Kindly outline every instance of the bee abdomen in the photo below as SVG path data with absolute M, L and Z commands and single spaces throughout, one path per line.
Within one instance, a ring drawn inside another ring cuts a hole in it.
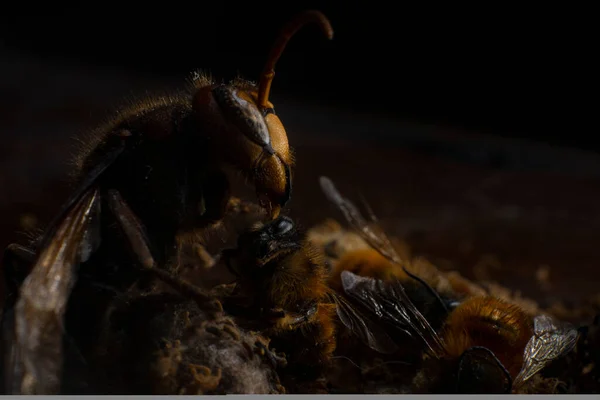
M 512 374 L 516 374 L 521 366 L 523 358 L 523 352 L 526 345 L 533 332 L 531 317 L 518 307 L 514 305 L 492 297 L 482 297 L 478 296 L 466 300 L 452 312 L 446 321 L 444 332 L 444 338 L 448 352 L 452 356 L 457 357 L 473 346 L 484 347 L 493 352 L 508 370 Z

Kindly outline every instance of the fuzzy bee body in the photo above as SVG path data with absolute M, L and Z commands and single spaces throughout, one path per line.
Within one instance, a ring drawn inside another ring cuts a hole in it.
M 372 248 L 352 250 L 344 254 L 334 265 L 329 279 L 330 285 L 337 293 L 345 294 L 342 279 L 342 272 L 347 271 L 362 277 L 367 277 L 386 282 L 397 280 L 402 282 L 402 286 L 410 299 L 421 313 L 426 316 L 430 324 L 436 329 L 440 328 L 456 300 L 442 295 L 434 296 L 423 283 L 412 278 L 401 265 L 391 261 Z
M 259 330 L 269 337 L 274 348 L 285 353 L 288 363 L 282 378 L 293 392 L 324 392 L 322 383 L 331 363 L 337 344 L 337 336 L 342 325 L 378 349 L 385 351 L 393 346 L 391 338 L 366 316 L 337 294 L 328 284 L 330 271 L 321 254 L 298 228 L 290 218 L 282 216 L 241 235 L 236 248 L 222 253 L 229 267 L 236 276 L 236 294 L 224 302 L 225 309 L 231 311 L 236 305 L 243 305 L 236 312 L 239 318 L 249 320 Z
M 384 322 L 403 332 L 405 337 L 417 338 L 421 342 L 425 355 L 422 367 L 413 380 L 412 390 L 419 392 L 460 393 L 508 393 L 521 387 L 524 383 L 554 360 L 570 352 L 576 344 L 577 332 L 570 324 L 560 323 L 545 315 L 531 316 L 519 307 L 491 296 L 472 296 L 454 304 L 446 302 L 426 283 L 408 271 L 384 232 L 379 228 L 373 215 L 370 224 L 349 200 L 343 197 L 328 178 L 321 177 L 321 186 L 326 196 L 344 215 L 347 220 L 373 249 L 390 262 L 385 262 L 367 251 L 350 253 L 337 268 L 343 290 L 347 296 Z M 410 289 L 406 275 L 423 285 L 446 311 L 443 315 L 441 327 L 432 326 L 427 316 L 411 297 L 417 292 Z
M 224 255 L 229 267 L 238 278 L 236 282 L 238 302 L 245 304 L 240 316 L 252 315 L 252 319 L 260 321 L 257 328 L 272 340 L 272 347 L 285 353 L 288 361 L 287 376 L 297 375 L 304 376 L 307 381 L 318 377 L 327 364 L 335 349 L 335 305 L 331 299 L 331 290 L 327 284 L 328 271 L 320 255 L 295 227 L 293 221 L 286 217 L 281 217 L 257 229 L 240 235 L 236 249 L 226 251 Z
M 473 297 L 466 300 L 450 313 L 445 321 L 442 337 L 447 349 L 447 353 L 450 358 L 458 358 L 468 349 L 475 346 L 484 347 L 492 351 L 513 377 L 517 376 L 523 364 L 523 356 L 527 343 L 533 334 L 533 327 L 532 318 L 517 306 L 492 297 Z

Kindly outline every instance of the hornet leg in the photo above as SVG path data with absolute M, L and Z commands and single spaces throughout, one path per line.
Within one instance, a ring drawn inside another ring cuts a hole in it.
M 144 227 L 124 200 L 118 191 L 112 189 L 108 194 L 108 200 L 111 209 L 128 239 L 132 250 L 141 265 L 144 269 L 153 273 L 160 279 L 182 293 L 192 296 L 197 301 L 200 306 L 207 307 L 213 311 L 222 311 L 222 307 L 220 302 L 199 288 L 186 281 L 175 276 L 157 267 L 154 258 L 151 253 Z

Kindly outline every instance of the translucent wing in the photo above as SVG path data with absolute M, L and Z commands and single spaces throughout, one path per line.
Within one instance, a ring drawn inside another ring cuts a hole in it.
M 386 282 L 372 278 L 359 276 L 349 271 L 343 271 L 341 275 L 342 285 L 346 294 L 360 303 L 379 320 L 386 322 L 399 329 L 412 337 L 419 337 L 435 357 L 441 357 L 445 352 L 443 343 L 441 339 L 425 318 L 416 308 L 407 296 L 403 287 L 398 280 Z
M 331 295 L 336 305 L 337 314 L 341 321 L 350 331 L 356 335 L 369 347 L 383 354 L 391 354 L 398 351 L 398 347 L 386 332 L 379 325 L 375 323 L 368 317 L 346 301 L 342 296 Z
M 98 190 L 93 189 L 84 193 L 56 227 L 54 236 L 42 250 L 30 273 L 21 286 L 18 299 L 14 311 L 14 320 L 13 345 L 9 356 L 7 390 L 16 394 L 54 394 L 59 392 L 62 362 L 63 318 L 70 293 L 75 281 L 75 268 L 82 258 L 85 258 L 95 239 L 88 231 L 92 217 L 99 211 Z
M 321 187 L 328 200 L 341 210 L 347 220 L 352 226 L 371 247 L 389 260 L 399 265 L 409 277 L 415 280 L 420 284 L 436 298 L 441 307 L 447 312 L 449 311 L 448 307 L 435 290 L 422 279 L 408 271 L 385 233 L 377 223 L 377 218 L 363 196 L 362 200 L 371 220 L 371 224 L 363 217 L 357 207 L 349 200 L 341 195 L 329 178 L 323 176 L 319 178 Z M 411 300 L 406 297 L 404 300 L 411 304 Z
M 337 190 L 333 183 L 329 178 L 323 176 L 319 178 L 322 190 L 330 202 L 334 204 L 344 215 L 346 219 L 358 232 L 369 245 L 379 252 L 385 257 L 394 262 L 401 264 L 402 261 L 384 232 L 375 224 L 369 224 L 361 214 L 354 204 L 340 194 Z M 372 210 L 369 214 L 373 215 Z
M 533 376 L 555 359 L 564 355 L 572 350 L 577 342 L 578 332 L 569 323 L 559 322 L 546 315 L 540 315 L 535 317 L 534 322 L 534 333 L 525 348 L 523 367 L 514 382 L 514 386 L 517 387 L 522 384 Z
M 378 317 L 383 318 L 383 306 L 388 314 L 385 318 L 399 329 L 403 330 L 412 336 L 416 335 L 421 337 L 430 350 L 437 356 L 444 353 L 444 346 L 442 341 L 426 319 L 416 307 L 406 293 L 401 283 L 397 280 L 389 283 L 385 283 L 374 279 L 360 277 L 345 271 L 342 274 L 342 282 L 346 293 L 360 302 Z M 442 305 L 446 308 L 438 294 L 423 281 L 404 268 L 402 261 L 387 236 L 377 224 L 369 224 L 352 202 L 341 195 L 329 178 L 322 176 L 320 180 L 321 188 L 328 200 L 332 203 L 341 211 L 348 222 L 372 248 L 391 261 L 401 266 L 408 275 L 422 284 L 437 298 Z M 369 209 L 372 219 L 375 223 L 374 213 Z

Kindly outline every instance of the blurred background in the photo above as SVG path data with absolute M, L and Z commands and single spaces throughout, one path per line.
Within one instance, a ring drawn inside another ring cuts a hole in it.
M 222 2 L 190 4 L 174 0 L 156 5 L 123 5 L 108 14 L 105 5 L 94 2 L 68 6 L 53 2 L 29 12 L 30 4 L 15 5 L 17 11 L 0 15 L 0 245 L 24 240 L 23 230 L 44 226 L 66 196 L 64 184 L 75 136 L 101 122 L 122 100 L 149 92 L 178 89 L 194 69 L 210 70 L 216 78 L 227 80 L 239 74 L 257 81 L 268 52 L 282 25 L 299 10 L 318 8 L 329 17 L 336 33 L 332 41 L 325 40 L 315 26 L 305 27 L 289 44 L 277 67 L 271 98 L 297 152 L 295 187 L 290 211 L 305 227 L 339 215 L 327 205 L 318 188 L 318 175 L 329 175 L 350 198 L 363 194 L 390 233 L 406 239 L 416 255 L 425 255 L 443 269 L 455 269 L 472 278 L 497 281 L 547 304 L 560 299 L 574 304 L 597 294 L 598 261 L 596 238 L 600 222 L 600 157 L 591 121 L 592 73 L 594 62 L 592 26 L 585 23 L 586 10 L 516 9 L 414 9 L 381 1 L 359 2 Z

